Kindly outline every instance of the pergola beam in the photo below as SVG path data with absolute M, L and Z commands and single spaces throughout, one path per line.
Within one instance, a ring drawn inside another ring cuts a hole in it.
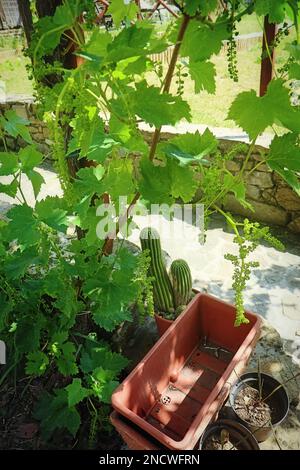
M 265 16 L 264 21 L 263 39 L 262 46 L 262 55 L 260 77 L 260 96 L 265 95 L 269 83 L 272 79 L 274 74 L 275 52 L 275 48 L 273 47 L 274 41 L 276 35 L 276 31 L 277 25 L 273 23 L 269 23 L 269 19 L 268 16 Z

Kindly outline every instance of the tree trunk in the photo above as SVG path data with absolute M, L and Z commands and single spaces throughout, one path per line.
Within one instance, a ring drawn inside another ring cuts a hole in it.
M 59 6 L 63 4 L 62 0 L 36 0 L 36 8 L 39 18 L 41 18 L 45 16 L 53 16 L 55 12 L 57 6 Z
M 33 31 L 33 24 L 32 13 L 30 7 L 30 0 L 18 0 L 18 6 L 26 38 L 28 46 L 30 45 L 32 33 Z

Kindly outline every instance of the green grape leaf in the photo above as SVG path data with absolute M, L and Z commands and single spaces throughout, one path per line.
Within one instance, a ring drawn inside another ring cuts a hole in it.
M 282 79 L 277 79 L 270 82 L 266 95 L 262 97 L 257 97 L 255 91 L 243 92 L 239 94 L 232 104 L 228 115 L 228 119 L 233 119 L 249 136 L 251 140 L 257 138 L 267 127 L 272 125 L 276 122 L 289 129 L 295 132 L 300 132 L 300 112 L 291 105 L 288 90 L 284 87 L 284 83 Z
M 138 11 L 138 6 L 132 1 L 124 3 L 124 0 L 111 0 L 110 5 L 107 11 L 107 14 L 111 14 L 116 27 L 118 28 L 120 25 L 122 20 L 126 19 L 130 21 L 131 20 L 135 19 L 139 10 Z
M 215 0 L 187 0 L 184 6 L 184 10 L 188 15 L 192 16 L 196 15 L 197 12 L 201 12 L 203 16 L 206 16 L 215 9 L 219 1 Z
M 270 168 L 275 171 L 293 188 L 296 193 L 300 196 L 300 183 L 299 179 L 300 165 L 300 149 L 297 144 L 298 136 L 297 134 L 288 133 L 280 137 L 275 136 L 271 144 L 269 153 L 267 156 L 267 162 Z
M 94 370 L 101 364 L 103 368 L 109 370 L 113 372 L 113 377 L 117 376 L 128 364 L 128 360 L 120 354 L 110 351 L 109 347 L 108 345 L 90 341 L 87 341 L 87 344 L 81 356 L 80 365 L 81 370 L 85 373 L 89 373 Z
M 80 14 L 85 8 L 84 2 L 79 1 L 71 2 L 69 1 L 57 7 L 53 16 L 45 16 L 39 19 L 35 25 L 36 31 L 37 29 L 39 39 L 36 44 L 33 53 L 34 61 L 37 57 L 41 57 L 53 51 L 58 46 L 62 34 L 65 30 L 70 29 L 77 20 Z
M 216 22 L 212 27 L 203 24 L 196 19 L 191 21 L 188 27 L 181 46 L 180 53 L 182 57 L 189 57 L 190 61 L 197 62 L 209 59 L 213 54 L 217 54 L 220 52 L 222 45 L 222 41 L 229 38 L 229 34 L 226 21 L 220 23 Z
M 114 381 L 110 381 L 106 383 L 103 386 L 101 393 L 101 398 L 104 403 L 111 404 L 111 397 L 115 389 L 118 387 L 119 383 L 120 382 Z
M 33 189 L 35 197 L 36 199 L 38 195 L 39 195 L 42 184 L 45 184 L 45 181 L 42 175 L 38 172 L 34 170 L 28 170 L 26 173 L 27 176 L 31 182 Z
M 180 166 L 176 160 L 172 159 L 168 159 L 167 164 L 167 169 L 170 175 L 171 183 L 170 189 L 171 193 L 174 198 L 181 198 L 185 204 L 186 203 L 191 201 L 196 191 L 197 187 L 197 183 L 194 177 L 194 171 L 189 167 L 184 167 Z
M 238 181 L 236 177 L 231 174 L 227 173 L 224 177 L 224 188 L 228 191 L 229 191 L 233 192 L 236 198 L 244 207 L 250 209 L 251 211 L 252 207 L 251 204 L 246 201 L 246 187 L 244 182 L 240 181 Z
M 58 357 L 56 361 L 59 372 L 65 376 L 74 375 L 78 373 L 78 368 L 76 364 L 76 357 L 75 355 L 76 349 L 74 344 L 70 342 L 66 342 L 61 346 L 61 350 L 62 354 Z
M 17 155 L 13 153 L 5 152 L 0 152 L 0 176 L 7 176 L 12 175 L 17 172 L 19 168 L 19 164 Z
M 170 190 L 170 176 L 166 167 L 159 165 L 160 166 L 155 165 L 147 158 L 143 158 L 140 162 L 140 169 L 142 177 L 139 183 L 139 191 L 144 199 L 145 199 L 151 203 L 160 204 L 164 203 L 169 204 L 173 203 L 174 199 L 171 195 Z
M 300 59 L 300 44 L 288 44 L 283 48 L 287 51 L 288 51 L 291 56 L 297 61 L 299 61 Z M 290 66 L 293 65 L 292 63 Z
M 133 173 L 133 165 L 131 160 L 114 159 L 110 163 L 107 174 L 103 180 L 103 185 L 105 189 L 105 192 L 109 193 L 109 194 L 114 202 L 118 202 L 118 198 L 121 196 L 125 196 L 133 194 L 135 190 L 134 182 L 132 177 Z
M 80 416 L 75 407 L 68 407 L 68 395 L 66 389 L 58 389 L 54 391 L 54 395 L 50 395 L 49 393 L 45 392 L 39 401 L 34 412 L 34 417 L 41 421 L 42 439 L 48 440 L 57 428 L 67 429 L 74 437 L 79 429 L 81 421 Z
M 28 126 L 29 122 L 28 120 L 16 114 L 15 110 L 9 110 L 5 112 L 4 117 L 0 117 L 0 121 L 5 131 L 6 132 L 13 137 L 21 136 L 26 142 L 30 144 L 32 143 L 32 139 L 29 132 L 28 128 L 25 126 Z
M 74 183 L 75 188 L 79 191 L 79 194 L 83 196 L 90 195 L 99 194 L 99 195 L 103 194 L 104 190 L 102 179 L 105 171 L 104 167 L 101 165 L 97 165 L 97 167 L 81 168 L 77 173 L 77 178 Z
M 31 246 L 36 244 L 40 239 L 40 233 L 38 230 L 38 222 L 34 216 L 33 209 L 26 205 L 21 205 L 13 207 L 7 214 L 7 217 L 11 220 L 6 228 L 6 233 L 8 237 L 8 240 L 12 241 L 16 238 L 20 244 L 26 246 Z
M 115 37 L 113 41 L 108 47 L 108 56 L 107 60 L 118 61 L 131 57 L 137 57 L 140 55 L 146 55 L 150 52 L 148 47 L 153 31 L 153 27 L 148 23 L 135 23 L 129 27 L 124 29 Z
M 68 406 L 71 407 L 75 406 L 83 400 L 90 395 L 90 390 L 87 389 L 82 386 L 81 379 L 77 378 L 73 379 L 72 383 L 67 386 L 66 389 L 68 396 Z
M 160 88 L 153 86 L 148 86 L 146 82 L 143 81 L 136 84 L 136 93 L 133 94 L 132 99 L 132 108 L 135 114 L 141 117 L 146 122 L 157 127 L 164 125 L 174 125 L 182 119 L 184 118 L 189 122 L 191 119 L 191 114 L 189 105 L 179 96 L 175 96 L 165 93 L 160 93 Z
M 155 165 L 147 159 L 142 159 L 140 166 L 142 178 L 139 184 L 139 189 L 143 198 L 154 204 L 163 204 L 161 203 L 171 204 L 174 200 L 174 198 L 180 197 L 185 203 L 190 201 L 194 196 L 197 186 L 192 169 L 186 166 L 183 167 L 178 164 L 175 159 L 168 158 L 165 166 Z
M 102 58 L 106 57 L 108 45 L 112 42 L 113 38 L 112 35 L 97 28 L 97 29 L 93 30 L 93 31 L 88 42 L 87 43 L 84 47 L 84 52 L 86 52 L 95 57 Z
M 46 354 L 41 351 L 35 351 L 37 352 L 32 352 L 27 355 L 27 361 L 25 370 L 27 375 L 40 376 L 44 374 L 46 370 L 49 363 L 49 360 Z
M 24 276 L 25 273 L 29 267 L 39 262 L 39 255 L 36 246 L 33 246 L 23 251 L 19 251 L 15 252 L 7 258 L 6 262 L 3 269 L 9 279 L 16 279 Z
M 131 321 L 133 316 L 128 308 L 129 303 L 134 301 L 137 291 L 137 285 L 133 282 L 135 273 L 137 260 L 135 256 L 126 249 L 120 249 L 117 254 L 106 258 L 106 264 L 101 263 L 99 270 L 90 278 L 86 279 L 83 285 L 83 291 L 95 305 L 92 310 L 92 313 L 95 323 L 102 327 L 108 331 L 112 331 L 116 326 L 126 320 Z
M 215 93 L 216 89 L 215 77 L 216 73 L 214 63 L 207 61 L 201 61 L 197 62 L 189 62 L 189 70 L 191 77 L 195 84 L 195 93 L 198 93 L 204 90 L 211 94 Z
M 264 16 L 269 15 L 269 23 L 282 23 L 286 16 L 286 8 L 287 4 L 286 0 L 256 0 L 254 3 L 254 7 L 255 11 L 258 16 Z
M 195 134 L 188 133 L 177 136 L 169 141 L 168 143 L 162 145 L 162 149 L 169 157 L 177 159 L 182 166 L 194 162 L 200 162 L 206 156 L 216 151 L 218 144 L 217 140 L 208 128 L 207 128 L 202 135 L 197 130 Z
M 292 63 L 289 67 L 289 79 L 293 79 L 300 80 L 300 64 L 296 63 Z
M 21 164 L 21 168 L 24 173 L 26 173 L 30 170 L 32 170 L 37 166 L 41 164 L 43 160 L 43 156 L 41 152 L 38 151 L 34 145 L 29 145 L 19 151 L 18 156 L 19 159 Z
M 41 335 L 42 331 L 45 326 L 46 320 L 44 316 L 40 313 L 36 311 L 34 305 L 32 315 L 24 315 L 18 319 L 16 323 L 15 341 L 18 346 L 19 353 L 27 353 L 34 352 L 40 349 L 40 343 Z M 30 331 L 30 334 L 27 333 Z
M 4 184 L 0 183 L 0 194 L 3 193 L 13 198 L 16 196 L 18 189 L 18 183 L 15 179 L 14 181 L 8 184 Z
M 63 199 L 58 197 L 52 197 L 48 196 L 43 200 L 36 203 L 35 209 L 38 219 L 50 227 L 58 231 L 62 232 L 66 232 L 68 225 L 67 210 Z

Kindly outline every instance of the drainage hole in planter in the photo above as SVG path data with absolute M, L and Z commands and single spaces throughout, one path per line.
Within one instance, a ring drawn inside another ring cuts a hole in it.
M 166 395 L 166 396 L 161 397 L 160 402 L 165 405 L 169 404 L 171 403 L 171 399 L 170 397 Z

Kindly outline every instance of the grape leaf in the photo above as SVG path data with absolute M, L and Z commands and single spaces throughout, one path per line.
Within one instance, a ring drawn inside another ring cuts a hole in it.
M 105 189 L 105 192 L 109 193 L 109 194 L 114 202 L 118 202 L 118 198 L 121 196 L 126 196 L 134 193 L 135 187 L 132 176 L 133 174 L 133 165 L 131 160 L 114 159 L 110 163 L 107 174 L 103 180 L 103 185 Z
M 35 197 L 36 199 L 39 194 L 42 184 L 45 184 L 45 181 L 42 175 L 38 172 L 34 170 L 28 170 L 26 173 L 27 176 L 31 182 L 33 189 Z
M 170 190 L 173 197 L 182 199 L 184 203 L 190 202 L 195 194 L 197 187 L 197 182 L 195 181 L 194 174 L 193 170 L 189 167 L 183 167 L 178 164 L 175 159 L 168 159 L 167 164 L 167 169 L 170 175 L 171 185 Z
M 120 26 L 122 20 L 126 19 L 125 18 L 129 20 L 133 20 L 137 15 L 138 11 L 139 11 L 137 5 L 132 1 L 124 3 L 124 0 L 111 0 L 110 5 L 106 13 L 112 15 L 113 20 L 117 28 Z
M 264 16 L 269 15 L 269 23 L 280 23 L 284 21 L 286 15 L 286 11 L 285 11 L 287 4 L 286 0 L 256 0 L 254 3 L 254 7 L 255 11 L 258 16 Z
M 7 258 L 6 262 L 3 269 L 8 279 L 16 279 L 24 276 L 25 273 L 29 267 L 39 262 L 39 257 L 38 252 L 36 246 L 33 246 L 23 251 L 19 251 L 15 252 Z
M 207 61 L 201 61 L 197 62 L 189 62 L 189 71 L 192 79 L 195 83 L 195 93 L 198 93 L 205 89 L 209 93 L 215 93 L 216 88 L 215 77 L 216 73 L 214 63 Z
M 86 346 L 81 356 L 80 365 L 81 370 L 85 373 L 89 373 L 98 367 L 100 363 L 104 369 L 108 369 L 114 373 L 113 376 L 117 376 L 128 364 L 128 360 L 120 354 L 110 351 L 108 345 L 90 341 L 87 341 Z
M 216 8 L 218 1 L 216 0 L 186 0 L 184 7 L 184 10 L 188 15 L 193 16 L 199 11 L 203 14 L 201 15 L 206 16 Z
M 212 27 L 204 25 L 195 19 L 191 21 L 188 27 L 181 46 L 180 53 L 182 57 L 189 57 L 192 62 L 196 62 L 209 59 L 213 54 L 217 54 L 220 52 L 222 45 L 222 41 L 229 38 L 229 34 L 226 21 L 218 23 L 217 21 Z
M 39 220 L 56 230 L 63 232 L 67 232 L 66 231 L 68 225 L 67 212 L 63 199 L 58 197 L 52 197 L 48 196 L 43 200 L 37 203 L 35 207 L 35 211 L 38 216 Z
M 40 376 L 44 374 L 46 370 L 49 363 L 49 360 L 46 354 L 41 351 L 34 351 L 36 352 L 32 352 L 27 355 L 27 361 L 25 370 L 27 375 Z
M 67 386 L 66 389 L 68 396 L 68 406 L 71 407 L 75 406 L 83 400 L 90 395 L 90 391 L 82 386 L 81 379 L 77 378 L 76 378 L 74 379 L 73 379 L 72 383 Z
M 278 122 L 283 126 L 295 132 L 300 132 L 300 112 L 291 105 L 288 90 L 284 87 L 284 83 L 282 79 L 277 79 L 271 81 L 268 87 L 266 95 L 262 97 L 257 97 L 255 91 L 243 92 L 239 94 L 232 104 L 228 115 L 228 119 L 232 119 L 247 132 L 251 140 L 256 138 L 268 127 Z
M 189 202 L 194 196 L 197 186 L 193 172 L 188 166 L 182 167 L 174 159 L 168 158 L 165 166 L 155 165 L 147 159 L 142 159 L 140 166 L 142 178 L 139 184 L 139 189 L 143 198 L 154 204 L 160 204 L 165 203 L 171 205 L 175 198 L 179 197 L 185 202 Z
M 27 173 L 27 171 L 32 170 L 37 166 L 42 163 L 43 159 L 43 155 L 36 149 L 35 145 L 29 145 L 19 151 L 18 156 L 19 159 L 21 164 L 21 168 L 24 173 Z
M 76 349 L 74 344 L 70 342 L 66 342 L 61 346 L 61 350 L 62 354 L 58 357 L 56 361 L 59 372 L 65 376 L 74 375 L 78 372 L 78 368 L 76 364 L 76 357 L 75 355 Z
M 296 63 L 291 63 L 289 67 L 289 79 L 293 79 L 300 80 L 300 64 Z
M 160 88 L 153 86 L 148 86 L 146 82 L 143 81 L 136 84 L 136 93 L 134 93 L 132 97 L 133 101 L 132 106 L 134 112 L 146 122 L 155 126 L 155 127 L 159 127 L 163 125 L 174 125 L 183 118 L 190 122 L 191 116 L 189 105 L 179 96 L 175 96 L 165 93 L 160 93 Z
M 75 407 L 68 407 L 68 395 L 66 389 L 58 389 L 54 391 L 54 395 L 50 395 L 49 393 L 45 392 L 37 405 L 33 416 L 41 421 L 42 438 L 46 440 L 50 438 L 56 428 L 65 428 L 75 437 L 81 422 L 80 416 Z
M 117 387 L 119 384 L 119 382 L 115 381 L 110 381 L 106 383 L 103 386 L 101 393 L 101 398 L 104 403 L 111 404 L 111 397 L 114 391 Z
M 198 130 L 195 134 L 188 133 L 177 136 L 166 144 L 162 146 L 163 151 L 170 157 L 178 159 L 179 163 L 183 165 L 202 160 L 205 156 L 215 152 L 217 148 L 218 144 L 217 140 L 208 128 L 207 128 L 201 136 Z
M 236 177 L 231 174 L 227 173 L 224 177 L 224 188 L 226 188 L 228 192 L 229 191 L 233 192 L 236 198 L 244 207 L 249 209 L 252 210 L 252 206 L 246 200 L 246 187 L 244 182 L 242 181 L 238 181 Z
M 26 127 L 29 123 L 28 120 L 16 114 L 15 110 L 9 110 L 5 112 L 4 117 L 1 116 L 0 121 L 5 131 L 6 132 L 13 137 L 21 136 L 26 142 L 30 144 L 32 143 L 32 139 L 29 132 L 28 128 Z
M 16 196 L 18 188 L 18 183 L 15 179 L 14 181 L 8 184 L 4 184 L 0 183 L 0 194 L 3 193 L 13 198 Z
M 267 156 L 267 162 L 270 168 L 275 171 L 293 188 L 296 193 L 300 196 L 300 183 L 299 179 L 300 165 L 300 149 L 297 143 L 298 135 L 296 134 L 289 133 L 279 137 L 275 136 L 271 144 L 269 153 Z
M 33 209 L 26 205 L 21 205 L 14 207 L 7 213 L 7 217 L 11 220 L 6 228 L 6 232 L 10 241 L 17 239 L 20 244 L 26 246 L 31 246 L 36 244 L 40 239 L 40 234 L 38 230 L 38 222 L 34 216 Z
M 19 168 L 18 158 L 16 154 L 7 152 L 0 152 L 0 176 L 4 176 L 13 175 Z
M 116 62 L 133 57 L 145 56 L 151 53 L 150 41 L 153 31 L 153 27 L 148 23 L 136 23 L 128 28 L 124 28 L 114 39 L 112 43 L 107 46 L 108 53 L 106 59 L 107 62 Z
M 143 158 L 140 162 L 140 169 L 142 178 L 139 182 L 139 191 L 144 199 L 145 199 L 151 203 L 160 204 L 164 203 L 169 204 L 173 203 L 174 199 L 170 193 L 170 176 L 166 167 L 154 165 L 148 158 Z
M 137 261 L 135 256 L 125 249 L 120 249 L 117 254 L 106 258 L 106 264 L 102 263 L 97 272 L 93 274 L 93 277 L 86 279 L 83 285 L 83 290 L 86 296 L 95 303 L 92 313 L 95 323 L 102 327 L 108 331 L 112 331 L 116 326 L 126 320 L 132 320 L 132 316 L 128 308 L 129 303 L 134 301 L 137 291 L 137 287 L 133 280 Z M 113 266 L 110 265 L 113 261 Z
M 44 316 L 38 311 L 34 311 L 31 315 L 25 315 L 25 312 L 22 312 L 22 316 L 19 317 L 16 327 L 15 340 L 18 347 L 18 353 L 25 353 L 34 352 L 40 348 L 40 343 L 41 335 L 42 331 L 45 326 L 46 320 Z M 30 334 L 27 333 L 30 332 Z

